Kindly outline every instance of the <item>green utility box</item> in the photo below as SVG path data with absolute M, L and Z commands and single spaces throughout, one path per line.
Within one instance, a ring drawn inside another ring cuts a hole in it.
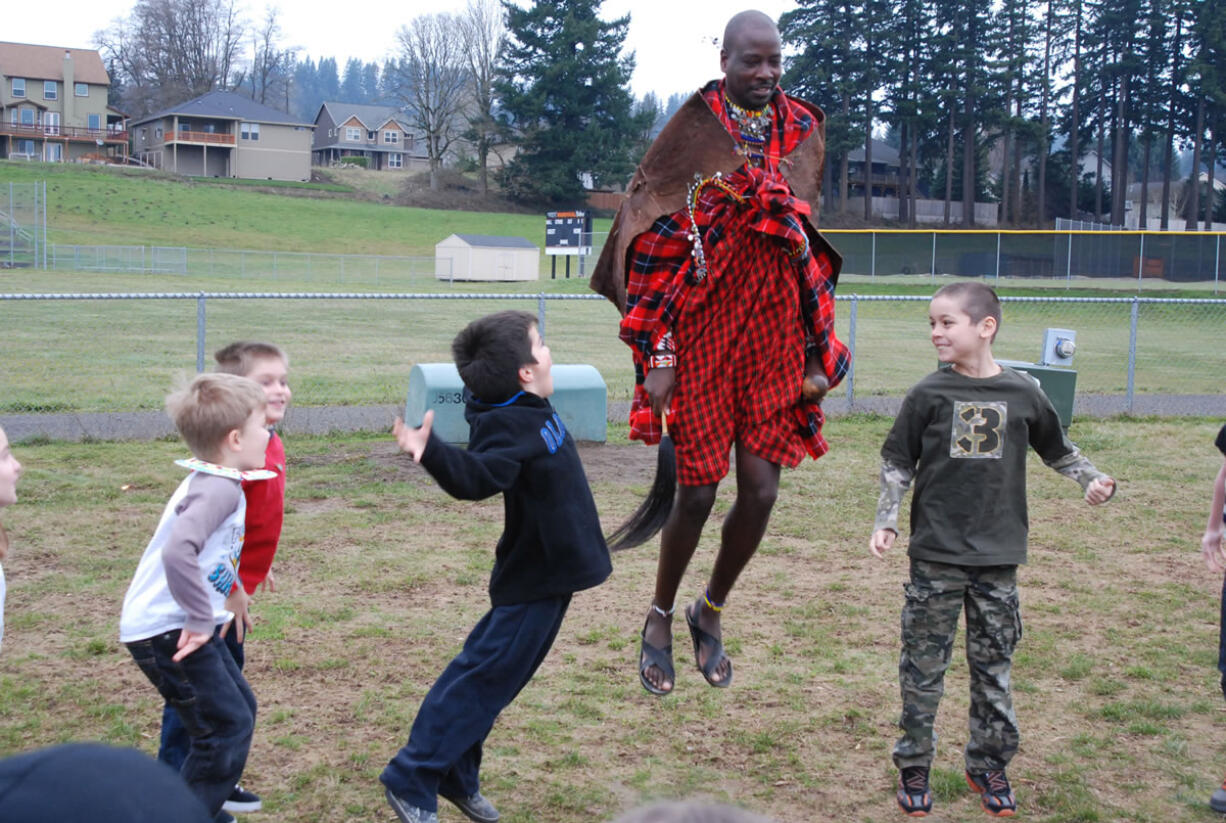
M 1077 371 L 1069 368 L 1051 366 L 1019 361 L 997 359 L 997 363 L 1028 374 L 1037 380 L 1058 414 L 1063 428 L 1067 431 L 1072 419 Z
M 468 422 L 464 419 L 463 384 L 453 363 L 426 363 L 414 365 L 411 370 L 404 414 L 407 425 L 420 426 L 425 412 L 431 409 L 435 411 L 433 432 L 448 443 L 468 443 Z M 582 364 L 562 365 L 555 364 L 552 368 L 554 393 L 549 399 L 571 436 L 578 441 L 606 442 L 607 437 L 607 387 L 596 367 Z

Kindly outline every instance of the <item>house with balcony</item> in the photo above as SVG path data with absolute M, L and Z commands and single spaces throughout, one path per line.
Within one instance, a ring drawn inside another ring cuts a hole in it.
M 322 104 L 316 117 L 312 157 L 314 164 L 323 166 L 342 162 L 349 157 L 364 157 L 368 168 L 377 170 L 424 169 L 430 166 L 421 135 L 410 128 L 404 113 L 390 106 L 364 105 L 327 101 Z
M 101 161 L 126 158 L 128 142 L 124 115 L 108 105 L 109 77 L 97 50 L 5 42 L 0 42 L 0 157 L 51 162 Z
M 214 91 L 130 123 L 132 154 L 144 162 L 162 170 L 189 176 L 304 181 L 309 180 L 313 125 L 299 122 L 289 114 L 231 92 Z

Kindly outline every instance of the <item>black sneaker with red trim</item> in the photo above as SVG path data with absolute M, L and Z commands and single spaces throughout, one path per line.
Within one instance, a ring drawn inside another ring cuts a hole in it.
M 966 779 L 971 789 L 979 793 L 983 809 L 991 816 L 1000 817 L 1013 816 L 1016 812 L 1016 801 L 1007 777 L 1004 770 L 991 770 L 975 774 L 967 772 Z
M 929 784 L 929 768 L 921 766 L 903 767 L 900 772 L 897 800 L 899 806 L 904 813 L 910 816 L 920 817 L 925 816 L 932 810 L 932 797 Z

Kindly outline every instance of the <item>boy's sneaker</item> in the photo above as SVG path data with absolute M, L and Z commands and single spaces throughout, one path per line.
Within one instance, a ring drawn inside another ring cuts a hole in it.
M 1016 801 L 1004 770 L 991 770 L 976 774 L 966 772 L 966 778 L 969 786 L 980 795 L 982 807 L 991 816 L 1003 817 L 1012 816 L 1016 813 Z
M 397 795 L 389 788 L 385 788 L 385 796 L 389 804 L 396 814 L 401 823 L 440 823 L 437 814 L 415 806 Z
M 236 785 L 229 797 L 223 804 L 222 810 L 233 813 L 248 813 L 258 811 L 262 808 L 262 802 L 259 796 Z
M 226 811 L 222 810 L 217 813 L 213 820 L 213 823 L 237 823 L 236 819 Z
M 932 798 L 929 783 L 929 767 L 913 766 L 901 769 L 900 773 L 897 800 L 899 806 L 906 815 L 919 817 L 928 815 L 932 808 Z
M 479 792 L 468 797 L 440 795 L 453 804 L 467 817 L 475 823 L 498 823 L 500 817 L 499 813 L 489 800 Z
M 1222 786 L 1215 790 L 1211 796 L 1209 801 L 1209 805 L 1212 810 L 1221 813 L 1226 813 L 1226 780 L 1224 780 Z

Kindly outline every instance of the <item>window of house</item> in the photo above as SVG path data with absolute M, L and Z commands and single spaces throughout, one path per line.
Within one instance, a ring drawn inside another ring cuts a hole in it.
M 43 97 L 47 100 L 54 100 L 58 98 L 58 83 L 52 80 L 44 81 L 44 88 Z
M 89 114 L 87 118 L 88 124 L 88 129 L 95 131 L 101 130 L 101 119 L 99 114 Z
M 159 125 L 155 130 L 155 139 L 160 140 L 163 138 L 163 128 Z
M 33 156 L 34 152 L 34 140 L 22 139 L 17 141 L 17 154 Z
M 400 140 L 400 132 L 393 130 L 384 130 L 383 137 L 384 143 L 391 144 L 398 144 Z
M 22 98 L 26 97 L 26 82 L 24 78 L 11 78 L 11 87 L 12 97 L 17 98 Z
M 362 140 L 362 129 L 357 127 L 346 127 L 346 141 L 361 142 Z
M 48 142 L 45 147 L 45 161 L 50 162 L 63 162 L 63 145 L 60 143 Z
M 403 167 L 403 155 L 400 153 L 388 153 L 387 158 L 387 162 L 388 168 L 393 168 L 398 169 Z
M 367 130 L 367 140 L 371 141 L 375 141 L 377 139 L 377 135 L 376 131 L 372 130 Z
M 260 136 L 259 123 L 247 123 L 245 122 L 241 124 L 241 140 L 258 141 Z
M 77 97 L 89 97 L 89 87 L 87 83 L 74 83 L 74 95 Z
M 35 125 L 35 117 L 36 113 L 34 109 L 30 108 L 22 108 L 20 111 L 20 121 L 22 125 L 29 126 Z
M 60 112 L 46 112 L 43 117 L 44 133 L 50 135 L 58 135 L 60 131 Z

